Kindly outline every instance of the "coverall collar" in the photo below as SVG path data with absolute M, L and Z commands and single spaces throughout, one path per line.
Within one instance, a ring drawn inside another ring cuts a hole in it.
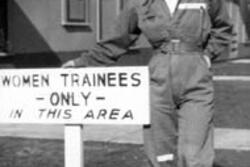
M 175 17 L 176 13 L 177 13 L 179 4 L 183 1 L 181 0 L 177 0 L 177 3 L 173 12 L 172 14 L 169 6 L 167 2 L 166 1 L 168 0 L 159 0 L 164 4 L 166 11 L 166 12 L 169 17 L 170 19 L 171 17 L 171 20 Z
M 165 1 L 169 11 L 171 15 L 173 15 L 178 7 L 179 1 L 181 0 L 163 0 Z

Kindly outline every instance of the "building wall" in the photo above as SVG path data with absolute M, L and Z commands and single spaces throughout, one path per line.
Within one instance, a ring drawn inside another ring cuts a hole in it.
M 247 37 L 247 41 L 250 42 L 249 39 L 250 41 L 250 18 L 249 20 L 250 12 L 250 0 L 240 0 L 239 3 L 240 1 L 239 5 L 241 9 L 241 12 L 243 20 L 245 24 Z
M 121 7 L 120 4 L 125 3 L 130 0 L 89 0 L 89 14 L 90 22 L 89 26 L 66 26 L 62 25 L 62 0 L 8 0 L 8 44 L 10 52 L 16 54 L 14 61 L 15 66 L 22 67 L 30 66 L 34 67 L 41 66 L 52 66 L 61 64 L 64 61 L 74 56 L 78 56 L 81 51 L 89 48 L 93 46 L 95 42 L 104 38 L 109 34 L 110 28 L 118 13 Z M 235 25 L 236 36 L 235 39 L 242 44 L 246 39 L 245 27 L 242 22 L 242 17 L 240 13 L 239 5 L 237 5 L 236 0 L 227 0 L 229 12 Z M 147 51 L 137 52 L 135 57 L 132 53 L 127 59 L 122 59 L 125 64 L 144 64 L 150 59 L 150 51 L 146 50 Z M 138 44 L 141 47 L 148 47 L 147 41 L 142 37 Z M 57 54 L 62 52 L 68 52 L 69 54 L 65 55 L 63 59 Z M 238 52 L 235 52 L 229 57 L 234 58 L 238 56 Z M 80 52 L 73 55 L 71 52 Z
M 95 41 L 96 37 L 96 0 L 90 0 L 90 26 L 64 26 L 61 24 L 62 20 L 61 14 L 62 10 L 62 5 L 61 7 L 62 0 L 8 0 L 8 27 L 9 47 L 11 52 L 18 53 L 23 53 L 52 52 L 73 51 L 85 49 L 93 45 Z
M 236 35 L 235 39 L 240 43 L 241 43 L 245 42 L 247 38 L 246 31 L 246 27 L 243 21 L 243 17 L 241 12 L 240 3 L 236 3 L 235 1 L 231 0 L 227 0 L 228 9 L 229 15 L 234 25 L 234 30 L 236 34 L 234 35 Z
M 247 0 L 226 0 L 228 9 L 229 15 L 234 26 L 234 33 L 233 42 L 231 46 L 231 49 L 229 53 L 229 58 L 232 58 L 245 57 L 249 55 L 246 55 L 246 49 L 249 50 L 247 45 L 246 47 L 245 45 L 248 41 L 249 43 L 249 32 L 248 32 L 250 28 L 248 22 L 249 19 L 247 19 L 249 14 L 250 10 L 247 9 Z

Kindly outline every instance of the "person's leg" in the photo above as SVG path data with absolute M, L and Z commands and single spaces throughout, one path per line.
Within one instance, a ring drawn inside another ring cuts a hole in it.
M 212 167 L 214 157 L 213 140 L 213 101 L 214 99 L 213 94 L 213 90 L 212 77 L 210 72 L 203 58 L 199 55 L 187 57 L 187 56 L 182 58 L 182 63 L 181 67 L 187 69 L 183 71 L 179 77 L 183 84 L 183 87 L 181 97 L 180 109 L 178 112 L 178 167 Z
M 175 163 L 176 161 L 177 140 L 177 136 L 176 127 L 177 123 L 175 106 L 173 102 L 170 82 L 169 77 L 169 55 L 158 55 L 153 58 L 150 64 L 150 72 L 151 78 L 150 83 L 151 91 L 150 89 L 151 99 L 151 125 L 144 128 L 144 143 L 146 152 L 151 162 L 153 167 L 176 167 Z
M 184 105 L 180 112 L 179 123 L 179 134 L 178 147 L 179 161 L 178 167 L 212 167 L 214 157 L 213 146 L 213 126 L 211 123 L 211 111 L 210 106 L 204 103 L 200 102 L 191 102 Z

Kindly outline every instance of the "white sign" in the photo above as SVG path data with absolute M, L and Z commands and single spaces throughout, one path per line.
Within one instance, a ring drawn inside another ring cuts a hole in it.
M 0 70 L 0 123 L 16 123 L 69 124 L 149 124 L 149 79 L 147 67 L 109 67 L 107 68 L 92 68 L 70 69 L 22 69 Z

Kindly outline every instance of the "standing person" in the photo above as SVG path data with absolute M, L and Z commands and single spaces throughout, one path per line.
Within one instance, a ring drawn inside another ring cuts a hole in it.
M 137 39 L 140 34 L 144 34 L 152 46 L 154 50 L 153 56 L 149 63 L 150 77 L 151 101 L 151 125 L 144 128 L 144 139 L 145 149 L 148 156 L 153 167 L 212 167 L 214 157 L 213 138 L 214 92 L 210 67 L 210 61 L 218 57 L 229 43 L 231 38 L 232 26 L 229 22 L 227 11 L 223 0 L 179 0 L 174 2 L 174 0 L 134 0 L 129 2 L 127 6 L 121 14 L 117 22 L 116 30 L 112 37 L 104 41 L 99 43 L 92 49 L 84 53 L 80 58 L 66 62 L 63 67 L 93 66 L 108 65 L 114 63 Z

